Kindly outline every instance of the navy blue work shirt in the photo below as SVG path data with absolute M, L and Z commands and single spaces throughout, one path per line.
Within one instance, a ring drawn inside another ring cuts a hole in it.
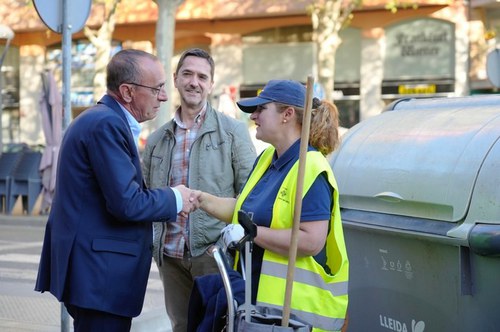
M 254 223 L 260 226 L 270 227 L 272 216 L 273 206 L 277 196 L 278 191 L 291 168 L 299 158 L 300 150 L 300 140 L 297 140 L 281 157 L 277 158 L 276 152 L 268 169 L 246 198 L 240 208 L 250 214 Z M 301 218 L 301 222 L 324 220 L 329 220 L 331 215 L 333 189 L 330 185 L 325 174 L 321 174 L 316 179 L 302 201 Z M 252 255 L 252 302 L 255 304 L 264 251 L 260 246 L 254 244 Z M 315 257 L 323 266 L 326 259 L 321 253 Z M 293 220 L 290 220 L 290 228 L 292 228 Z M 316 150 L 309 146 L 308 151 Z

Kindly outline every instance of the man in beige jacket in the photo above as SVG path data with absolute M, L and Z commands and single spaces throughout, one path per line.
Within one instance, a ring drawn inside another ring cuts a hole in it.
M 151 188 L 180 184 L 219 196 L 234 197 L 238 195 L 246 180 L 256 158 L 256 153 L 246 124 L 221 113 L 212 108 L 207 99 L 213 88 L 214 61 L 208 53 L 200 49 L 189 49 L 181 55 L 174 77 L 174 83 L 180 94 L 181 104 L 177 110 L 173 119 L 150 135 L 143 156 L 144 165 L 143 170 L 146 183 Z M 173 327 L 173 332 L 185 332 L 187 328 L 187 320 L 189 300 L 195 276 L 218 272 L 215 262 L 205 251 L 209 246 L 216 242 L 225 223 L 210 216 L 199 210 L 192 213 L 187 218 L 180 216 L 176 223 L 154 223 L 154 258 L 157 263 L 164 288 L 166 309 Z

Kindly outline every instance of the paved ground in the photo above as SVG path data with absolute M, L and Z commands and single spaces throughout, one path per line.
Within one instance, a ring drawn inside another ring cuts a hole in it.
M 7 216 L 0 213 L 0 332 L 45 332 L 72 331 L 72 323 L 70 319 L 66 325 L 61 326 L 61 317 L 69 317 L 61 314 L 61 305 L 53 296 L 47 293 L 41 294 L 33 290 L 36 277 L 46 218 L 42 216 Z M 164 308 L 162 287 L 156 267 L 153 262 L 144 305 L 141 315 L 133 320 L 132 331 L 137 332 L 171 332 L 171 327 Z

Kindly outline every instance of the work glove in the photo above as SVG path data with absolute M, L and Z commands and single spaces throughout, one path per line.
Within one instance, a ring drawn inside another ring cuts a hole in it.
M 245 236 L 245 232 L 242 226 L 238 224 L 230 224 L 226 226 L 221 230 L 221 236 L 225 245 L 227 248 L 231 248 L 235 247 L 238 242 Z

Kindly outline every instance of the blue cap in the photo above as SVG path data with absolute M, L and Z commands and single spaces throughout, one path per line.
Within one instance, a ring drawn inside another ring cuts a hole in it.
M 256 97 L 244 99 L 237 102 L 238 107 L 244 112 L 251 113 L 255 111 L 257 107 L 271 102 L 275 102 L 302 108 L 305 106 L 305 101 L 306 89 L 304 85 L 296 81 L 288 80 L 271 80 L 266 85 L 259 95 Z

